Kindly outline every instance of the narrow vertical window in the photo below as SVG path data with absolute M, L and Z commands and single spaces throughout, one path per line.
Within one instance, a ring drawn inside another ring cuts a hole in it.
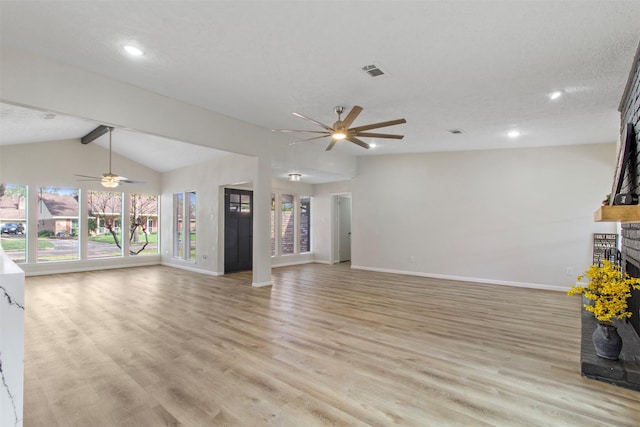
M 122 193 L 95 191 L 89 191 L 87 195 L 88 231 L 88 239 L 87 256 L 90 258 L 107 257 L 122 257 Z
M 79 228 L 79 190 L 74 188 L 40 187 L 38 191 L 37 222 L 38 243 L 37 252 L 37 261 L 47 262 L 52 261 L 75 260 L 79 258 L 79 246 L 78 242 Z
M 285 255 L 294 253 L 294 233 L 295 227 L 294 204 L 295 196 L 288 194 L 283 194 L 281 197 L 281 228 L 280 232 L 281 240 L 281 254 Z
M 7 256 L 15 262 L 20 263 L 26 262 L 27 224 L 27 187 L 8 183 L 0 183 L 0 243 Z
M 299 249 L 300 253 L 311 252 L 310 237 L 310 224 L 311 198 L 308 196 L 300 196 L 300 210 L 299 233 Z
M 187 213 L 186 211 L 185 217 L 189 219 L 188 232 L 186 232 L 185 237 L 186 238 L 185 247 L 186 254 L 185 259 L 192 260 L 196 259 L 196 192 L 186 192 L 188 202 L 186 205 Z
M 157 255 L 159 250 L 158 243 L 158 196 L 149 194 L 131 194 L 129 205 L 129 218 L 130 226 L 129 235 L 130 255 Z
M 183 258 L 183 233 L 184 235 L 183 224 L 184 198 L 183 193 L 175 193 L 174 196 L 174 239 L 174 243 L 173 256 L 177 258 Z
M 270 220 L 271 242 L 271 255 L 274 256 L 276 255 L 276 234 L 277 236 L 276 229 L 276 197 L 275 193 L 271 193 L 271 216 Z

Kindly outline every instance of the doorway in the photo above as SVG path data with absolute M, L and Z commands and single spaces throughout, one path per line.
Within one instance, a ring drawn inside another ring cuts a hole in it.
M 249 190 L 242 190 L 225 188 L 225 201 L 224 252 L 224 273 L 252 270 L 253 219 L 253 192 Z
M 336 208 L 336 212 L 334 248 L 334 262 L 346 262 L 351 260 L 351 229 L 352 203 L 351 195 L 337 195 L 334 199 Z

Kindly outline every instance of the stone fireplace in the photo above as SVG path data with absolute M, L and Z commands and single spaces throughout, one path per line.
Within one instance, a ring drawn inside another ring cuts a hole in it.
M 632 317 L 627 321 L 617 321 L 616 325 L 623 340 L 623 347 L 619 361 L 611 361 L 597 357 L 593 348 L 591 336 L 596 327 L 597 321 L 588 311 L 582 309 L 582 330 L 581 371 L 583 376 L 633 389 L 640 390 L 640 291 L 633 291 L 633 295 L 628 302 Z M 640 194 L 640 155 L 637 144 L 640 140 L 640 44 L 633 61 L 629 78 L 619 106 L 621 117 L 620 134 L 630 122 L 633 126 L 635 131 L 635 143 L 623 177 L 621 193 L 631 193 Z M 631 277 L 640 277 L 640 222 L 622 223 L 622 259 L 621 266 Z

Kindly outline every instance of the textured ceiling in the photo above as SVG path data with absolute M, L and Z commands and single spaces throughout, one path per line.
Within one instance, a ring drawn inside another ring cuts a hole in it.
M 302 2 L 272 1 L 175 1 L 137 2 L 5 1 L 0 2 L 0 32 L 3 44 L 88 70 L 267 128 L 317 129 L 291 114 L 294 110 L 330 125 L 335 119 L 334 107 L 360 105 L 365 108 L 354 126 L 404 117 L 409 123 L 384 129 L 406 135 L 405 140 L 371 140 L 379 146 L 369 151 L 342 142 L 335 150 L 357 155 L 542 146 L 616 141 L 619 128 L 617 108 L 640 37 L 640 1 L 430 1 L 418 2 L 306 1 Z M 123 55 L 122 46 L 128 43 L 137 45 L 146 53 L 137 59 Z M 386 74 L 372 79 L 360 69 L 369 64 L 378 65 Z M 547 95 L 554 90 L 564 90 L 564 97 L 552 102 Z M 1 132 L 0 144 L 17 143 L 7 132 Z M 522 136 L 512 140 L 505 135 L 511 129 L 518 129 Z M 156 170 L 173 168 L 157 160 Z M 450 129 L 463 129 L 463 134 L 452 135 Z

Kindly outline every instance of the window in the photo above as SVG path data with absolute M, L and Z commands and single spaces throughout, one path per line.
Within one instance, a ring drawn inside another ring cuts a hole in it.
M 174 196 L 174 245 L 173 256 L 177 258 L 183 258 L 183 224 L 182 217 L 183 219 L 184 202 L 183 204 L 184 197 L 183 193 L 175 193 Z
M 276 217 L 276 197 L 275 193 L 271 193 L 271 216 L 270 220 L 271 228 L 270 226 L 271 232 L 271 255 L 274 256 L 276 255 L 276 221 L 275 223 Z
M 294 240 L 295 221 L 294 208 L 294 196 L 289 194 L 283 194 L 281 197 L 281 201 L 280 205 L 281 209 L 281 229 L 280 233 L 281 241 L 281 254 L 285 255 L 294 253 Z
M 153 255 L 158 254 L 159 250 L 158 241 L 158 198 L 156 195 L 144 194 L 131 194 L 129 201 L 129 233 L 130 255 Z
M 310 208 L 311 198 L 308 196 L 300 196 L 299 201 L 300 199 L 299 207 L 300 205 L 299 238 L 299 253 L 311 252 L 310 237 Z
M 22 263 L 26 262 L 27 224 L 27 187 L 8 183 L 0 183 L 0 242 L 3 249 L 10 259 L 17 263 Z
M 195 261 L 196 257 L 196 192 L 174 193 L 174 257 Z M 234 204 L 229 208 L 239 211 L 243 211 L 244 207 L 243 201 L 238 197 Z M 185 219 L 188 220 L 187 224 L 183 223 Z
M 186 255 L 185 259 L 194 260 L 195 262 L 196 256 L 196 192 L 187 192 L 188 202 L 186 206 L 187 212 L 185 216 L 187 218 L 189 218 L 189 232 L 185 239 Z M 241 204 L 241 211 L 245 212 L 244 211 L 244 204 Z
M 88 191 L 87 196 L 88 234 L 87 255 L 89 258 L 122 257 L 122 193 L 94 191 Z
M 79 246 L 78 242 L 79 228 L 79 190 L 74 188 L 40 187 L 38 191 L 37 222 L 38 243 L 37 250 L 37 261 L 50 261 L 77 260 L 79 256 Z
M 310 221 L 311 209 L 311 197 L 307 196 L 298 196 L 290 194 L 271 193 L 271 250 L 272 256 L 297 254 L 311 252 L 311 225 Z

